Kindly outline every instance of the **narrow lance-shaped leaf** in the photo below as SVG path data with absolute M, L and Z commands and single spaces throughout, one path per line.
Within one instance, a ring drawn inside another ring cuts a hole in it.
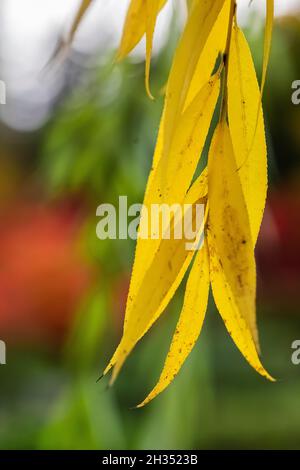
M 249 216 L 252 238 L 255 245 L 259 231 L 265 206 L 267 191 L 267 151 L 262 108 L 260 98 L 260 91 L 250 49 L 242 31 L 235 25 L 232 32 L 232 39 L 229 60 L 228 83 L 228 113 L 230 130 L 238 171 Z M 259 113 L 257 116 L 257 108 L 259 102 Z
M 64 59 L 67 55 L 75 35 L 80 24 L 87 11 L 92 4 L 93 0 L 81 0 L 81 1 L 70 30 L 66 39 L 61 39 L 56 49 L 47 64 L 45 68 L 52 66 L 55 62 L 59 62 Z
M 148 208 L 148 214 L 142 214 L 141 221 L 141 227 L 145 222 L 145 217 L 149 223 L 148 216 L 150 212 L 151 205 L 165 203 L 172 205 L 174 203 L 182 203 L 189 187 L 205 143 L 206 138 L 219 94 L 220 84 L 220 80 L 217 74 L 202 88 L 191 104 L 186 110 L 179 121 L 178 127 L 170 153 L 170 169 L 169 173 L 165 175 L 167 183 L 161 180 L 161 168 L 162 162 L 151 171 L 144 201 L 144 206 Z M 131 304 L 137 294 L 138 290 L 146 271 L 150 265 L 157 250 L 159 245 L 159 240 L 151 239 L 147 240 L 140 238 L 137 241 L 137 245 L 129 292 L 126 309 L 125 322 L 125 328 L 131 313 Z M 156 152 L 160 150 L 162 144 L 159 136 Z M 164 200 L 162 197 L 162 187 L 166 190 Z M 176 183 L 180 180 L 180 184 Z
M 206 43 L 200 56 L 193 76 L 190 85 L 184 107 L 187 107 L 195 97 L 201 87 L 207 82 L 211 75 L 219 54 L 224 52 L 227 34 L 227 28 L 230 6 L 230 0 L 225 0 L 223 7 L 210 33 Z
M 226 122 L 219 124 L 215 132 L 209 156 L 208 169 L 208 182 L 209 216 L 207 233 L 210 253 L 210 276 L 213 293 L 216 305 L 229 333 L 237 346 L 252 367 L 262 375 L 272 380 L 270 376 L 262 366 L 256 349 L 257 333 L 255 319 L 256 273 L 254 251 L 247 211 L 235 161 L 229 129 Z
M 187 249 L 185 237 L 177 238 L 172 237 L 169 239 L 163 238 L 159 241 L 159 245 L 151 264 L 143 275 L 142 282 L 133 299 L 129 296 L 131 311 L 126 325 L 125 325 L 122 339 L 114 355 L 104 373 L 107 373 L 114 366 L 112 381 L 115 379 L 124 361 L 135 345 L 154 323 L 164 310 L 173 296 L 189 266 L 195 252 Z M 207 193 L 207 174 L 205 171 L 195 182 L 184 200 L 184 204 L 194 204 L 204 198 Z M 175 227 L 182 226 L 182 212 L 180 218 L 174 216 L 173 221 Z M 190 222 L 195 224 L 194 217 Z
M 270 55 L 272 38 L 273 29 L 274 13 L 274 0 L 266 0 L 266 25 L 265 29 L 264 50 L 263 65 L 262 69 L 261 90 L 261 94 L 263 94 L 266 78 Z
M 170 76 L 168 81 L 167 92 L 155 151 L 153 161 L 152 169 L 147 183 L 146 198 L 158 165 L 161 160 L 166 160 L 160 172 L 162 173 L 166 170 L 168 157 L 166 157 L 170 149 L 173 137 L 176 131 L 179 118 L 186 106 L 186 99 L 196 68 L 206 67 L 201 80 L 194 80 L 193 89 L 193 93 L 189 95 L 189 104 L 207 81 L 211 73 L 211 67 L 206 65 L 206 59 L 209 55 L 204 53 L 203 60 L 200 59 L 202 52 L 214 23 L 215 23 L 223 6 L 228 0 L 214 0 L 194 1 L 194 7 L 176 51 Z M 178 116 L 177 121 L 169 118 L 173 116 Z M 183 98 L 178 103 L 179 95 Z M 182 94 L 182 88 L 184 88 L 184 97 Z M 163 174 L 159 176 L 163 181 Z M 211 46 L 208 51 L 211 52 Z
M 185 294 L 183 307 L 180 316 L 164 366 L 164 367 L 157 384 L 142 403 L 137 407 L 142 407 L 148 403 L 164 390 L 173 380 L 178 373 L 183 364 L 193 348 L 200 334 L 202 327 L 207 307 L 209 290 L 209 266 L 207 246 L 205 241 L 201 249 L 197 254 L 188 279 Z
M 264 49 L 263 57 L 262 74 L 260 89 L 260 98 L 257 104 L 256 124 L 254 130 L 251 144 L 250 149 L 252 150 L 256 136 L 257 129 L 259 125 L 260 112 L 262 111 L 261 103 L 264 89 L 266 80 L 268 66 L 270 57 L 272 37 L 273 30 L 274 12 L 274 0 L 266 0 L 266 24 L 265 28 Z

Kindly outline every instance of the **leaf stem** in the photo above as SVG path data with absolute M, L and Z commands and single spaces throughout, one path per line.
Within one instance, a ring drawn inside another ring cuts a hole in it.
M 226 119 L 227 111 L 227 89 L 228 73 L 228 69 L 230 50 L 233 24 L 236 12 L 236 0 L 231 0 L 228 27 L 226 43 L 225 50 L 223 54 L 223 62 L 224 68 L 222 80 L 222 95 L 220 115 L 220 121 L 224 121 Z

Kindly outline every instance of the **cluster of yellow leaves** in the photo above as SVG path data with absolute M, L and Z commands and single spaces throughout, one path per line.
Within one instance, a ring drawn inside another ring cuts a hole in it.
M 274 10 L 274 0 L 266 0 L 267 14 L 262 81 L 259 87 L 249 46 L 236 21 L 236 2 L 232 0 L 188 0 L 188 14 L 186 23 L 175 53 L 167 84 L 164 107 L 152 167 L 145 194 L 144 205 L 147 209 L 153 204 L 179 204 L 203 202 L 206 206 L 206 218 L 198 238 L 204 237 L 202 248 L 196 252 L 186 250 L 185 240 L 157 238 L 151 239 L 138 238 L 126 310 L 123 337 L 104 373 L 112 372 L 112 382 L 116 378 L 125 360 L 137 343 L 164 311 L 190 266 L 183 306 L 161 375 L 156 386 L 139 406 L 145 405 L 166 388 L 177 374 L 199 336 L 207 307 L 210 285 L 219 312 L 232 339 L 251 366 L 262 375 L 273 380 L 261 363 L 259 356 L 259 343 L 256 325 L 256 271 L 254 251 L 264 211 L 267 189 L 267 155 L 261 99 L 270 51 Z M 149 83 L 151 52 L 156 20 L 167 0 L 131 0 L 117 57 L 122 60 L 146 34 L 146 65 L 145 77 L 147 93 L 151 96 Z M 215 129 L 210 148 L 207 166 L 201 175 L 192 183 L 220 96 L 221 104 L 220 119 Z M 141 215 L 140 231 L 148 215 L 147 211 Z M 88 2 L 82 2 L 81 16 Z M 213 72 L 219 62 L 218 70 Z

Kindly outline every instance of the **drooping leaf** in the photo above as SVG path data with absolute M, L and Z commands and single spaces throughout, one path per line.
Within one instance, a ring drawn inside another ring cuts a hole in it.
M 208 171 L 208 182 L 209 216 L 207 232 L 210 256 L 210 276 L 213 293 L 216 305 L 229 333 L 235 343 L 252 367 L 262 375 L 272 380 L 261 364 L 256 347 L 258 341 L 255 314 L 256 280 L 256 271 L 254 255 L 254 248 L 248 216 L 233 150 L 229 129 L 226 123 L 222 122 L 216 129 L 209 154 Z
M 206 197 L 208 192 L 208 174 L 207 167 L 205 167 L 198 178 L 195 180 L 189 189 L 184 202 L 186 204 L 193 204 L 200 199 L 202 199 Z
M 153 37 L 156 21 L 160 8 L 160 0 L 146 0 L 146 55 L 145 78 L 145 85 L 148 96 L 153 100 L 153 97 L 150 90 L 150 86 L 149 82 L 150 78 L 150 71 L 151 57 L 152 51 Z
M 147 7 L 146 2 L 149 0 L 131 0 L 127 13 L 122 35 L 121 41 L 117 55 L 117 60 L 123 60 L 134 48 L 140 41 L 146 32 L 147 30 Z M 159 5 L 156 16 L 163 7 L 167 0 L 153 0 L 154 4 L 158 3 Z M 154 30 L 155 21 L 154 17 L 152 20 L 148 22 L 148 25 L 153 24 L 150 28 Z M 148 36 L 149 40 L 151 37 L 151 46 L 148 44 L 150 52 L 152 48 L 152 41 L 153 31 Z M 151 14 L 154 14 L 154 9 L 151 8 Z
M 254 249 L 264 209 L 267 185 L 267 174 L 264 128 L 260 94 L 250 53 L 246 40 L 234 26 L 229 56 L 231 70 L 223 74 L 228 80 L 228 94 L 224 93 L 224 102 L 228 107 L 229 123 L 232 135 L 222 113 L 222 122 L 217 126 L 210 151 L 208 169 L 189 189 L 209 128 L 219 91 L 219 72 L 206 83 L 212 72 L 219 52 L 223 52 L 227 35 L 228 17 L 233 18 L 235 2 L 227 0 L 193 0 L 190 4 L 188 19 L 176 51 L 167 85 L 164 109 L 151 173 L 148 181 L 127 305 L 122 339 L 104 374 L 113 368 L 112 381 L 115 379 L 128 355 L 161 314 L 170 301 L 192 261 L 194 251 L 186 249 L 186 241 L 183 237 L 166 239 L 152 230 L 152 238 L 143 239 L 145 227 L 151 229 L 151 206 L 165 204 L 169 209 L 176 204 L 203 202 L 210 208 L 207 229 L 208 245 L 205 249 L 206 263 L 203 257 L 204 251 L 198 253 L 190 275 L 183 308 L 165 365 L 158 383 L 141 405 L 147 403 L 166 387 L 179 370 L 194 344 L 200 332 L 207 303 L 208 285 L 210 279 L 216 304 L 229 332 L 237 346 L 248 361 L 261 375 L 273 380 L 260 363 L 255 307 L 256 277 Z M 118 57 L 126 56 L 146 31 L 146 88 L 149 93 L 149 75 L 153 36 L 160 3 L 156 0 L 131 0 Z M 267 25 L 262 84 L 263 90 L 270 48 L 270 27 Z M 181 213 L 175 210 L 171 224 L 173 228 L 183 224 L 176 216 Z M 205 306 L 197 302 L 204 291 Z M 192 308 L 192 304 L 198 304 L 198 316 Z M 253 186 L 253 171 L 258 174 Z M 203 234 L 203 226 L 198 231 L 198 236 Z M 209 279 L 207 257 L 209 253 Z M 206 276 L 201 272 L 206 267 Z M 207 184 L 208 177 L 208 194 L 206 198 Z M 268 5 L 268 18 L 271 11 Z
M 186 5 L 188 13 L 190 12 L 192 8 L 195 1 L 196 0 L 186 0 Z
M 59 43 L 51 57 L 45 67 L 45 70 L 50 67 L 57 62 L 59 63 L 65 59 L 68 53 L 78 28 L 82 20 L 93 1 L 94 0 L 81 0 L 81 2 L 78 9 L 73 22 L 71 26 L 70 30 L 66 39 L 60 39 Z
M 79 26 L 83 18 L 90 6 L 93 1 L 94 0 L 82 0 L 74 20 L 68 37 L 68 44 L 71 44 Z
M 209 287 L 209 265 L 206 241 L 201 249 L 197 254 L 188 279 L 185 294 L 183 307 L 180 316 L 164 366 L 164 367 L 157 384 L 145 399 L 138 407 L 141 407 L 147 404 L 168 387 L 178 373 L 194 346 L 200 334 L 205 316 L 208 301 Z
M 270 55 L 272 38 L 273 29 L 274 13 L 274 0 L 266 0 L 266 25 L 265 29 L 264 50 L 263 65 L 262 69 L 261 90 L 261 95 L 263 94 L 266 78 Z
M 194 254 L 194 250 L 188 250 L 186 245 L 187 241 L 183 236 L 178 239 L 171 237 L 169 239 L 165 238 L 158 239 L 158 245 L 154 256 L 148 268 L 141 273 L 142 278 L 137 290 L 131 294 L 132 288 L 130 288 L 127 304 L 127 321 L 124 326 L 124 332 L 120 343 L 114 355 L 104 373 L 106 373 L 114 366 L 112 381 L 115 379 L 126 358 L 136 344 L 149 329 L 162 313 L 172 298 L 189 266 Z M 207 193 L 207 172 L 204 172 L 195 182 L 186 196 L 183 204 L 194 204 L 203 199 Z M 183 211 L 178 219 L 175 215 L 172 222 L 176 226 L 182 226 L 182 219 Z M 190 222 L 192 225 L 195 222 L 193 217 Z M 154 240 L 144 240 L 151 244 Z M 147 245 L 143 246 L 146 250 Z
M 255 245 L 258 236 L 266 201 L 268 177 L 267 172 L 267 151 L 265 135 L 263 114 L 260 97 L 260 91 L 252 58 L 250 49 L 242 31 L 235 25 L 232 32 L 232 38 L 229 61 L 228 80 L 228 114 L 230 131 L 239 175 L 249 216 L 252 238 Z M 259 114 L 256 113 L 259 102 Z

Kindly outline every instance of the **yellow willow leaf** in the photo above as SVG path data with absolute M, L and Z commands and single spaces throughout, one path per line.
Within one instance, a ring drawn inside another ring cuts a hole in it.
M 68 41 L 69 45 L 71 43 L 78 28 L 84 16 L 91 4 L 93 0 L 82 0 L 80 6 L 76 15 L 69 34 Z
M 263 93 L 269 61 L 271 48 L 272 34 L 273 30 L 274 12 L 274 0 L 266 0 L 266 6 L 267 4 L 266 11 L 267 9 L 266 18 L 266 26 L 264 44 L 264 55 L 262 72 L 261 89 L 261 94 Z
M 252 238 L 255 245 L 258 236 L 266 201 L 268 179 L 267 170 L 267 152 L 262 108 L 260 98 L 260 91 L 250 50 L 246 40 L 241 30 L 234 25 L 233 29 L 229 60 L 228 81 L 228 114 L 230 131 L 239 175 L 249 216 Z M 259 113 L 257 116 L 257 103 L 259 103 Z
M 269 62 L 271 49 L 272 35 L 273 31 L 274 11 L 274 0 L 266 0 L 266 10 L 267 8 L 266 17 L 266 22 L 264 44 L 264 50 L 263 59 L 262 74 L 260 90 L 260 99 L 257 104 L 256 125 L 254 131 L 251 145 L 250 149 L 252 149 L 253 144 L 256 137 L 257 128 L 259 124 L 259 116 L 261 109 L 261 103 L 264 89 L 266 80 L 267 70 Z
M 176 132 L 180 128 L 179 123 L 188 89 L 199 58 L 211 30 L 221 10 L 225 0 L 201 0 L 192 10 L 183 34 L 178 46 L 169 79 L 163 116 L 163 126 L 160 130 L 158 141 L 159 148 L 156 149 L 153 170 L 150 175 L 144 203 L 147 208 L 154 203 L 168 200 L 177 203 L 182 203 L 182 199 L 173 200 L 173 194 L 167 190 L 168 195 L 164 198 L 164 170 L 168 173 L 169 154 Z M 155 240 L 145 240 L 139 239 L 137 246 L 135 260 L 126 309 L 123 339 L 106 371 L 118 362 L 115 368 L 113 378 L 117 375 L 118 371 L 129 352 L 150 327 L 166 306 L 161 300 L 157 302 L 157 293 L 150 300 L 157 303 L 154 308 L 149 309 L 149 305 L 144 303 L 145 296 L 144 289 L 148 290 L 149 284 L 148 273 L 152 271 L 150 278 L 154 277 L 157 270 L 156 253 L 159 253 L 159 243 Z M 180 281 L 191 260 L 189 260 L 181 271 L 177 266 L 176 279 Z M 182 162 L 190 160 L 188 141 L 185 150 L 187 154 L 185 159 L 184 154 L 180 155 Z M 168 254 L 167 261 L 173 258 L 172 250 L 168 246 L 162 251 Z M 143 318 L 146 323 L 141 329 L 141 312 L 145 312 L 145 306 L 147 314 Z M 174 184 L 174 191 L 182 184 Z M 181 181 L 179 174 L 175 182 Z M 186 259 L 186 249 L 185 254 L 181 263 Z M 139 329 L 135 328 L 138 319 Z M 165 295 L 168 301 L 172 298 Z M 158 287 L 164 287 L 161 282 Z M 141 225 L 144 220 L 142 214 Z M 168 177 L 169 184 L 172 178 Z M 196 159 L 199 160 L 200 152 Z M 189 180 L 185 192 L 190 183 Z M 162 193 L 158 192 L 161 187 Z M 175 289 L 177 287 L 174 280 Z M 192 159 L 196 158 L 193 154 Z
M 60 40 L 59 44 L 45 67 L 45 69 L 52 65 L 57 61 L 59 62 L 64 60 L 67 55 L 72 42 L 79 26 L 83 18 L 90 6 L 93 0 L 82 0 L 78 9 L 70 30 L 70 31 L 66 40 Z
M 214 25 L 199 59 L 193 76 L 185 103 L 185 107 L 189 105 L 196 95 L 201 87 L 206 83 L 211 75 L 219 53 L 223 53 L 226 45 L 227 29 L 230 7 L 230 0 L 225 0 L 224 5 Z
M 228 127 L 226 123 L 220 123 L 216 129 L 209 154 L 208 171 L 208 194 L 209 206 L 208 239 L 210 255 L 210 274 L 213 293 L 216 305 L 229 333 L 237 346 L 253 368 L 266 377 L 271 379 L 260 362 L 256 348 L 257 336 L 255 317 L 256 271 L 253 245 L 247 211 L 238 174 Z
M 155 183 L 155 190 L 162 195 L 163 201 L 169 203 L 181 201 L 185 195 L 189 187 L 201 156 L 208 133 L 220 90 L 220 75 L 217 73 L 200 89 L 194 99 L 179 118 L 172 141 L 168 157 L 168 164 L 167 168 L 161 160 L 161 166 L 157 168 L 157 175 Z
M 216 129 L 209 154 L 208 173 L 209 190 L 208 194 L 209 204 L 209 223 L 214 242 L 215 249 L 220 257 L 220 262 L 227 280 L 233 292 L 234 299 L 239 309 L 245 317 L 252 332 L 255 341 L 257 341 L 257 333 L 255 317 L 256 273 L 254 254 L 254 248 L 250 228 L 249 219 L 235 160 L 234 153 L 228 127 L 225 123 L 221 123 Z
M 150 78 L 150 69 L 151 59 L 153 40 L 153 36 L 157 17 L 160 10 L 160 0 L 145 0 L 146 2 L 146 55 L 145 78 L 145 85 L 148 96 L 153 100 L 153 97 L 150 90 L 150 86 L 149 82 Z
M 194 174 L 205 143 L 206 138 L 219 94 L 220 84 L 219 76 L 215 75 L 200 91 L 193 101 L 180 118 L 170 150 L 169 167 L 167 172 L 163 173 L 162 169 L 163 165 L 161 159 L 151 172 L 143 205 L 149 209 L 146 215 L 142 214 L 141 221 L 141 227 L 147 218 L 149 226 L 150 205 L 166 203 L 170 205 L 183 202 Z M 140 285 L 147 270 L 151 263 L 160 243 L 159 239 L 146 240 L 139 237 L 137 245 L 126 310 L 125 321 L 126 326 L 131 315 L 132 303 L 139 290 Z M 160 152 L 162 144 L 160 134 L 158 141 L 156 152 Z
M 172 237 L 169 239 L 161 238 L 152 262 L 146 271 L 141 272 L 142 280 L 133 299 L 130 292 L 129 293 L 127 304 L 127 310 L 129 305 L 131 310 L 127 323 L 125 323 L 123 336 L 119 345 L 104 373 L 105 374 L 115 365 L 111 381 L 115 379 L 123 363 L 128 355 L 137 343 L 159 317 L 169 303 L 180 283 L 189 266 L 195 251 L 188 251 L 186 244 L 186 239 L 182 237 L 178 239 Z M 194 204 L 204 198 L 207 193 L 207 172 L 204 172 L 195 182 L 186 197 L 184 203 L 189 204 Z M 182 226 L 182 213 L 181 217 L 174 222 L 174 226 Z M 190 223 L 194 224 L 194 214 Z M 147 240 L 151 246 L 152 240 Z
M 127 13 L 125 22 L 121 41 L 117 55 L 117 60 L 121 60 L 125 58 L 134 48 L 140 41 L 144 35 L 147 29 L 147 11 L 146 0 L 131 0 Z M 159 5 L 157 14 L 162 8 L 165 4 L 167 0 L 159 0 Z M 155 4 L 157 0 L 153 0 Z M 154 24 L 153 27 L 154 30 Z M 152 43 L 152 37 L 151 40 Z
M 196 2 L 190 13 L 183 33 L 176 50 L 168 81 L 166 95 L 164 129 L 163 150 L 161 158 L 167 160 L 168 156 L 169 147 L 171 143 L 174 131 L 177 125 L 179 117 L 183 109 L 191 82 L 200 56 L 207 41 L 212 28 L 215 23 L 224 4 L 225 0 L 202 0 Z M 166 161 L 165 166 L 168 166 Z
M 194 182 L 190 188 L 186 196 L 184 203 L 187 204 L 194 204 L 198 199 L 202 199 L 206 197 L 208 192 L 208 176 L 207 167 L 205 167 L 201 174 Z
M 197 254 L 188 279 L 185 294 L 183 307 L 180 316 L 164 366 L 163 370 L 160 376 L 158 383 L 142 403 L 137 407 L 142 407 L 148 403 L 164 390 L 168 387 L 178 373 L 194 346 L 200 334 L 202 327 L 207 307 L 209 290 L 209 264 L 206 241 L 201 249 Z

